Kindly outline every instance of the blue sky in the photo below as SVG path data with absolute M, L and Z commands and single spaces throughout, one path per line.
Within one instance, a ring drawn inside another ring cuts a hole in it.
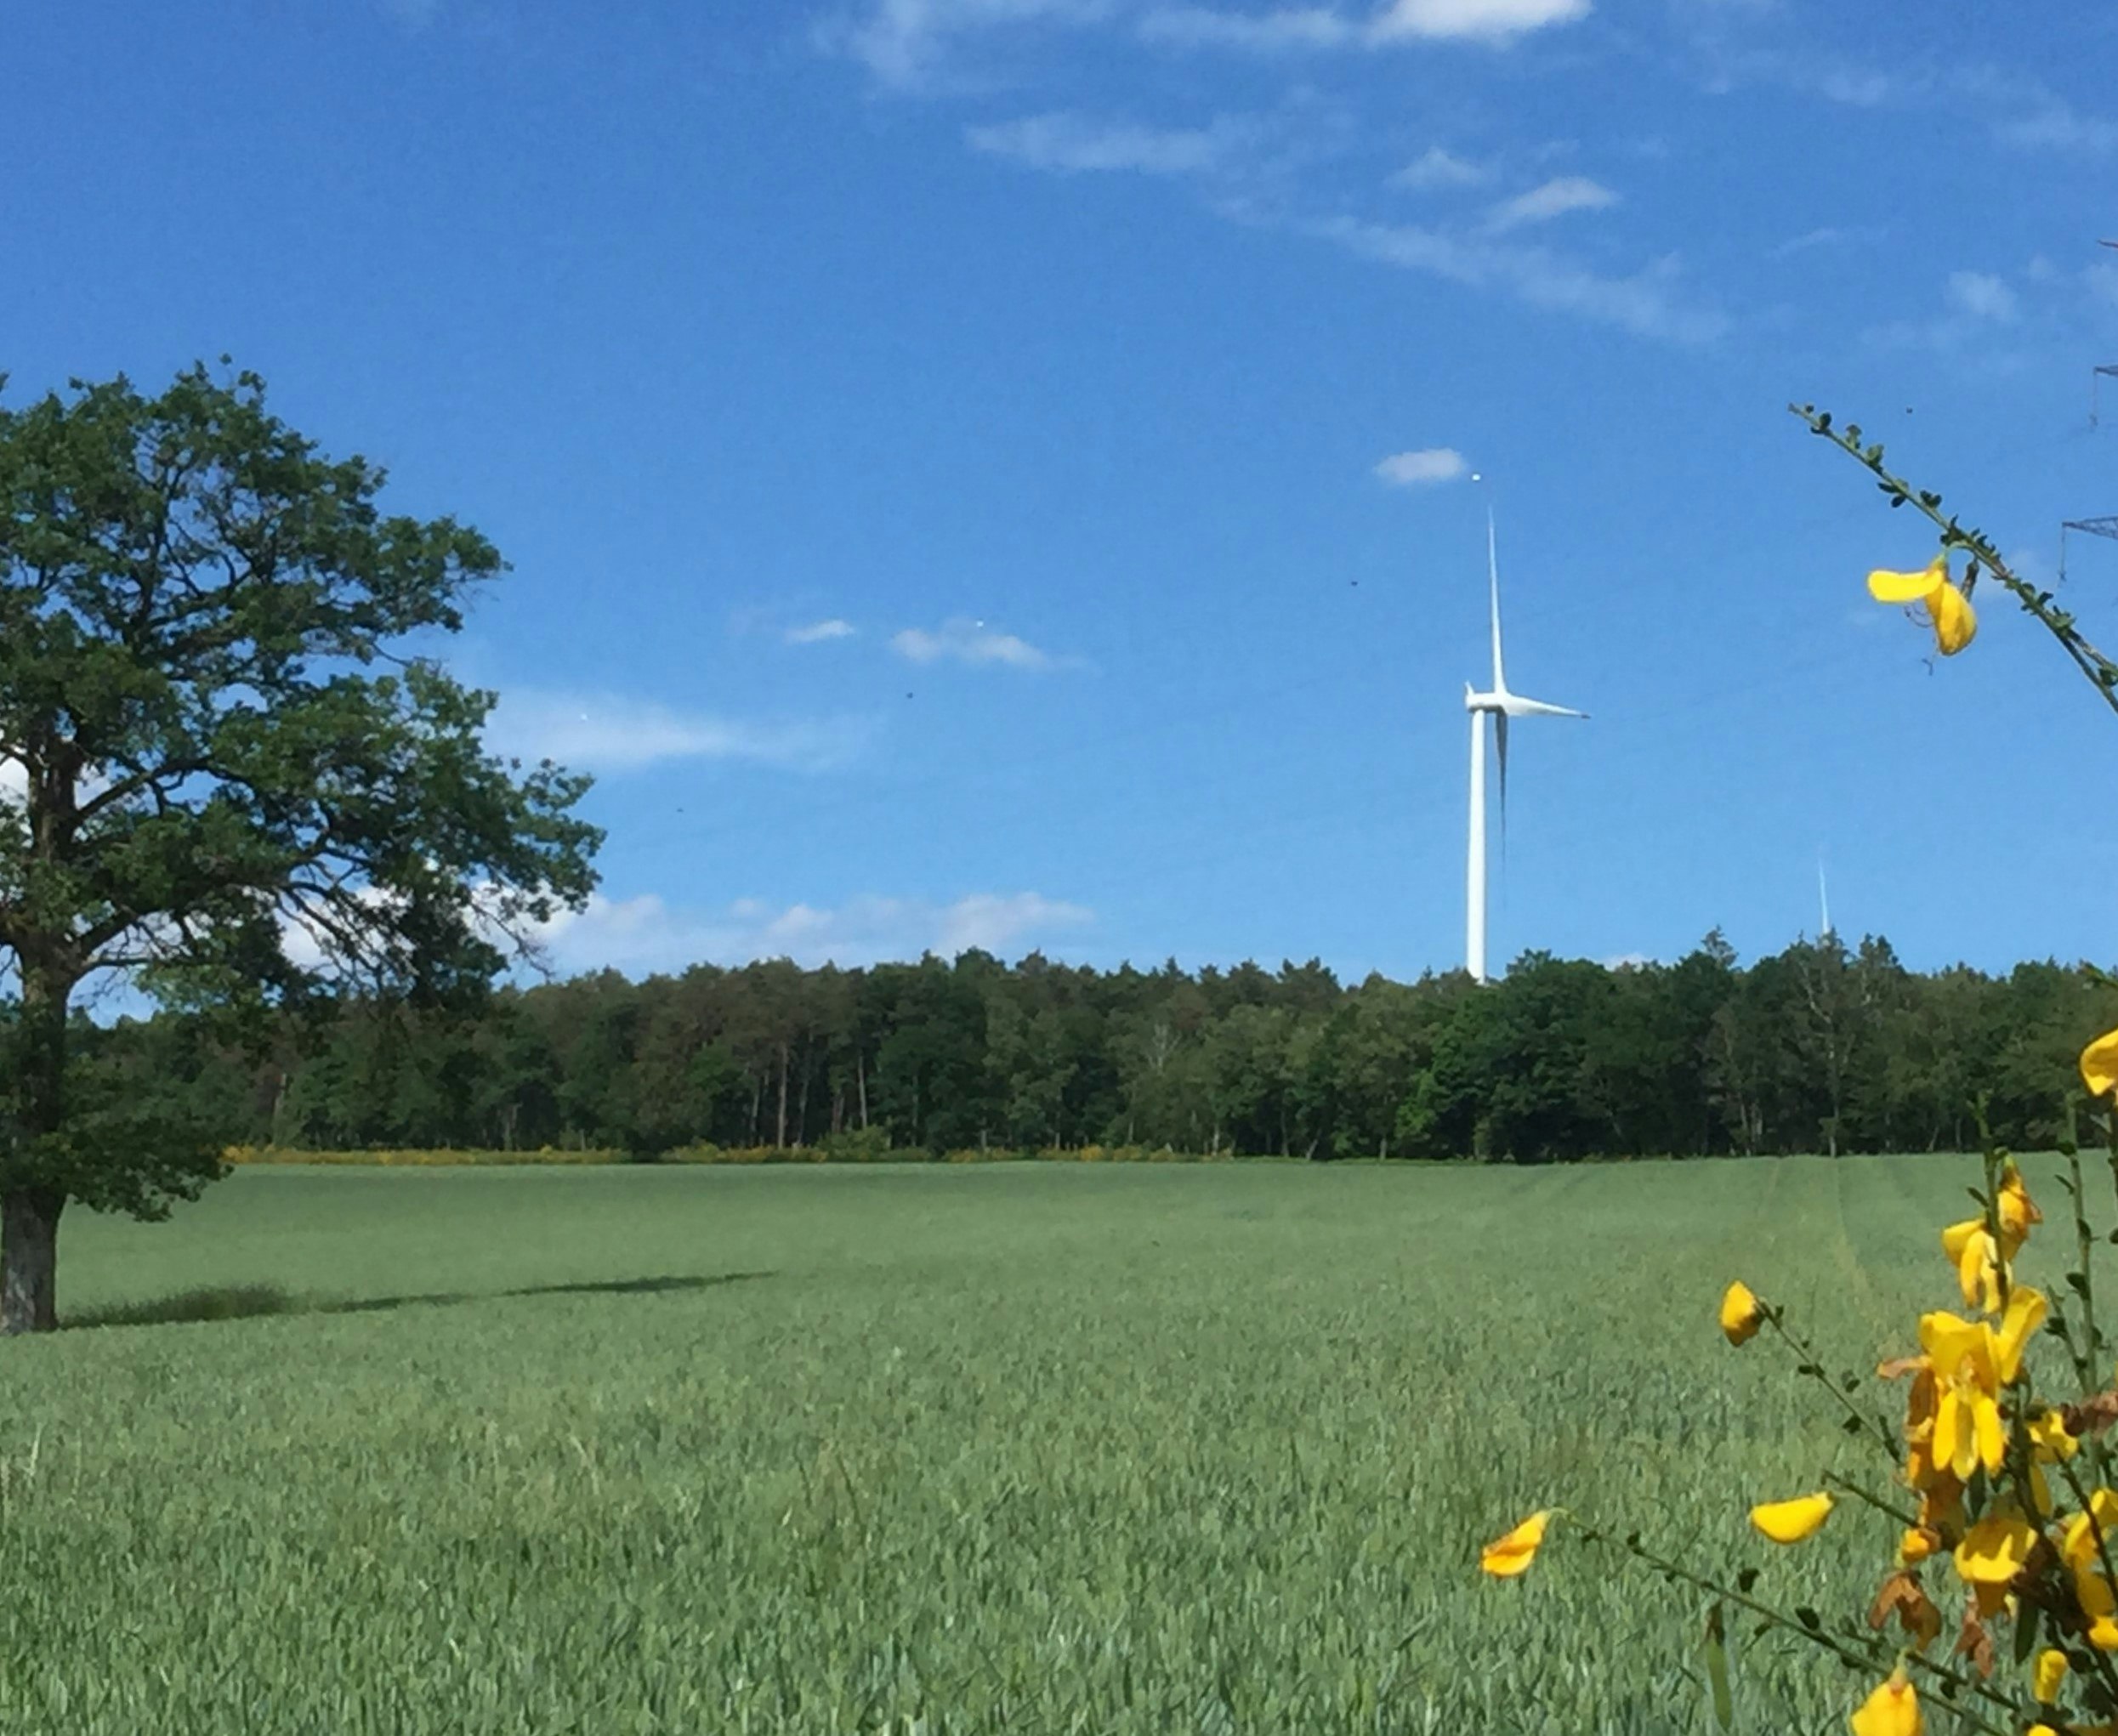
M 1806 0 L 871 0 L 585 7 L 542 0 L 213 0 L 179 9 L 91 3 L 10 20 L 0 353 L 15 401 L 76 375 L 154 381 L 224 350 L 268 377 L 278 410 L 327 447 L 385 462 L 396 507 L 476 523 L 513 562 L 450 655 L 502 698 L 495 739 L 595 771 L 590 813 L 610 831 L 598 903 L 552 940 L 561 967 L 664 968 L 773 954 L 854 962 L 974 944 L 1108 963 L 1299 959 L 1407 976 L 1462 959 L 1467 680 L 1483 672 L 1483 504 L 1496 502 L 1513 684 L 1595 715 L 1519 729 L 1493 950 L 1672 957 L 1718 923 L 1747 956 L 1814 928 L 1820 850 L 1841 928 L 1887 932 L 1911 963 L 2112 956 L 2111 718 L 2027 621 L 1990 603 L 1973 653 L 1930 668 L 1920 631 L 1863 595 L 1868 567 L 1922 565 L 1933 546 L 1782 407 L 1814 400 L 1888 439 L 1893 457 L 2050 581 L 2061 519 L 2118 511 L 2118 425 L 2089 428 L 2091 364 L 2118 360 L 2118 14 L 2102 8 L 1843 7 Z M 2071 546 L 2071 605 L 2118 638 L 2118 543 Z

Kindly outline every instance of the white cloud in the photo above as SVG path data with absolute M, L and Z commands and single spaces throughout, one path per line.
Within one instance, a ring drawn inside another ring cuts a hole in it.
M 2014 292 L 2002 279 L 1990 274 L 1971 271 L 1960 271 L 1951 274 L 1946 286 L 1946 298 L 1950 306 L 1973 319 L 2012 324 L 2019 316 L 2019 304 Z
M 910 661 L 923 665 L 948 660 L 974 665 L 997 664 L 1031 670 L 1052 667 L 1055 661 L 1048 654 L 1016 636 L 990 630 L 984 621 L 958 617 L 944 622 L 937 632 L 910 627 L 897 633 L 890 640 L 891 648 Z
M 1018 26 L 1080 26 L 1099 20 L 1113 10 L 1110 0 L 876 0 L 863 14 L 842 12 L 826 18 L 813 32 L 817 44 L 827 51 L 843 54 L 861 63 L 880 82 L 900 88 L 917 85 L 933 77 L 951 39 Z
M 624 696 L 572 695 L 531 690 L 503 695 L 488 729 L 492 750 L 532 761 L 550 758 L 571 769 L 623 772 L 673 758 L 748 762 L 800 770 L 817 770 L 842 763 L 856 755 L 872 733 L 871 723 L 849 718 L 762 722 L 736 720 L 701 712 L 682 712 L 656 703 Z
M 1381 43 L 1403 38 L 1479 39 L 1501 44 L 1533 31 L 1580 20 L 1591 12 L 1591 0 L 1391 0 L 1369 26 L 1371 37 Z
M 974 149 L 1015 160 L 1037 169 L 1062 173 L 1127 171 L 1158 174 L 1182 174 L 1209 169 L 1222 161 L 1245 134 L 1241 123 L 1223 117 L 1204 129 L 1167 129 L 1098 120 L 1069 112 L 1053 112 L 1003 123 L 967 128 L 966 138 Z
M 2019 113 L 1993 122 L 1993 136 L 2003 144 L 2024 150 L 2044 150 L 2098 157 L 2118 152 L 2118 121 L 2080 114 L 2069 102 L 2036 80 L 1987 71 L 1967 75 L 1964 81 L 1973 92 L 2019 109 Z
M 1391 185 L 1417 190 L 1478 184 L 1490 179 L 1491 171 L 1484 166 L 1470 162 L 1439 146 L 1430 147 L 1421 157 L 1389 178 Z
M 948 904 L 864 894 L 832 909 L 798 903 L 778 908 L 749 899 L 713 911 L 675 909 L 656 894 L 616 900 L 596 893 L 582 912 L 561 912 L 539 936 L 549 962 L 567 973 L 611 967 L 635 973 L 678 970 L 699 961 L 732 964 L 783 956 L 807 967 L 833 962 L 844 967 L 919 957 L 928 950 L 949 957 L 974 946 L 996 953 L 1093 922 L 1093 912 L 1078 905 L 1024 893 L 968 894 Z
M 1260 13 L 1237 13 L 1197 6 L 1155 7 L 1139 20 L 1139 35 L 1148 41 L 1185 48 L 1215 47 L 1262 53 L 1337 48 L 1357 40 L 1360 33 L 1353 23 L 1332 9 L 1318 7 L 1290 8 Z
M 1989 273 L 1962 270 L 1951 274 L 1944 284 L 1945 312 L 1928 318 L 1894 321 L 1871 328 L 1863 335 L 1871 343 L 1888 348 L 1932 349 L 1945 353 L 1960 352 L 1973 343 L 1980 346 L 1979 360 L 1991 366 L 2006 366 L 2013 359 L 1996 351 L 1996 327 L 2015 326 L 2020 320 L 2020 304 L 2016 291 L 2002 278 Z
M 1826 225 L 1814 229 L 1777 245 L 1769 251 L 1769 257 L 1776 259 L 1787 258 L 1814 248 L 1877 241 L 1882 238 L 1883 231 L 1878 228 L 1862 226 L 1848 227 Z
M 1728 321 L 1718 312 L 1687 304 L 1678 293 L 1676 262 L 1669 258 L 1629 278 L 1607 277 L 1541 247 L 1462 238 L 1416 225 L 1372 224 L 1342 218 L 1307 224 L 1304 231 L 1337 243 L 1358 255 L 1474 287 L 1497 289 L 1529 304 L 1619 326 L 1638 335 L 1688 343 L 1710 342 L 1724 332 Z
M 1489 234 L 1501 234 L 1522 226 L 1547 222 L 1568 213 L 1606 208 L 1620 201 L 1618 194 L 1583 176 L 1566 176 L 1552 179 L 1537 187 L 1496 205 L 1488 214 L 1485 227 Z
M 782 635 L 786 643 L 792 645 L 804 645 L 849 638 L 856 635 L 857 630 L 851 623 L 838 618 L 831 618 L 804 625 L 787 627 Z
M 1388 0 L 1362 21 L 1328 5 L 1286 6 L 1252 13 L 1192 4 L 1151 8 L 1140 20 L 1139 34 L 1148 40 L 1189 48 L 1215 47 L 1259 53 L 1326 49 L 1342 47 L 1382 48 L 1421 40 L 1475 40 L 1502 47 L 1531 31 L 1586 17 L 1592 9 L 1591 0 Z
M 1374 467 L 1374 474 L 1386 483 L 1399 486 L 1432 485 L 1455 480 L 1467 474 L 1468 467 L 1461 454 L 1454 449 L 1446 447 L 1404 451 L 1384 458 Z

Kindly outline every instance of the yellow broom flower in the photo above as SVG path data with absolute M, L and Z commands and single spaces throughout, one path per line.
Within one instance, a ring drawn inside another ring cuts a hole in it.
M 2038 1653 L 2033 1666 L 2033 1691 L 2036 1699 L 2041 1705 L 2049 1705 L 2054 1702 L 2069 1670 L 2068 1659 L 2064 1653 L 2055 1648 L 2047 1648 Z
M 1481 1570 L 1496 1578 L 1513 1577 L 1524 1573 L 1530 1564 L 1545 1536 L 1551 1513 L 1550 1510 L 1541 1510 L 1524 1520 L 1504 1536 L 1481 1549 Z
M 1719 1308 L 1719 1326 L 1732 1346 L 1740 1346 L 1750 1340 L 1760 1330 L 1763 1319 L 1763 1308 L 1755 1294 L 1739 1280 L 1728 1285 Z
M 1854 1736 L 1924 1736 L 1924 1722 L 1916 1695 L 1901 1665 L 1887 1682 L 1876 1688 L 1862 1706 L 1852 1714 L 1850 1722 Z
M 1975 1586 L 2005 1587 L 2015 1579 L 2037 1542 L 2039 1535 L 2016 1508 L 2004 1506 L 1972 1526 L 1953 1553 L 1960 1576 Z
M 1976 616 L 1969 600 L 1949 578 L 1947 550 L 1939 553 L 1927 568 L 1915 574 L 1879 569 L 1870 573 L 1867 584 L 1871 595 L 1879 602 L 1899 604 L 1922 604 L 1934 631 L 1940 655 L 1954 655 L 1969 645 L 1976 633 Z
M 1783 1501 L 1754 1506 L 1750 1512 L 1751 1523 L 1761 1534 L 1778 1543 L 1788 1546 L 1808 1539 L 1820 1529 L 1833 1509 L 1833 1498 L 1827 1493 L 1821 1492 Z
M 2080 1069 L 2085 1085 L 2092 1096 L 2100 1098 L 2109 1096 L 2118 1086 L 2118 1030 L 2114 1030 L 2096 1039 L 2082 1051 L 2080 1059 Z

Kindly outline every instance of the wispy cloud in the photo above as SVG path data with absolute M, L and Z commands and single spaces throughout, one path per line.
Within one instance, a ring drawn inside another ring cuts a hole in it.
M 1993 67 L 1977 67 L 1958 71 L 1953 81 L 1956 88 L 1978 99 L 1995 139 L 2007 146 L 2030 150 L 2044 150 L 2087 156 L 2104 156 L 2118 153 L 2118 120 L 2080 113 L 2070 103 L 2037 78 Z
M 937 631 L 910 627 L 894 635 L 889 643 L 893 650 L 910 661 L 924 665 L 946 661 L 974 665 L 996 665 L 1029 670 L 1041 670 L 1055 667 L 1052 655 L 1016 636 L 992 630 L 983 621 L 958 617 L 944 622 Z
M 1380 42 L 1412 38 L 1481 40 L 1503 44 L 1530 32 L 1582 19 L 1592 11 L 1590 0 L 1392 0 L 1370 26 L 1371 36 Z
M 1571 212 L 1606 208 L 1619 202 L 1618 194 L 1585 176 L 1565 176 L 1554 179 L 1495 206 L 1488 213 L 1484 227 L 1488 234 L 1499 235 L 1523 226 L 1547 222 Z
M 837 718 L 759 722 L 682 711 L 632 697 L 519 690 L 503 694 L 488 728 L 487 738 L 494 751 L 534 761 L 548 758 L 573 769 L 620 773 L 673 759 L 744 762 L 798 770 L 821 770 L 842 764 L 855 757 L 872 737 L 872 724 L 860 718 Z
M 1395 486 L 1428 485 L 1456 480 L 1468 474 L 1468 468 L 1460 451 L 1445 447 L 1403 451 L 1384 458 L 1374 467 L 1374 474 L 1383 481 Z
M 1054 173 L 1134 172 L 1155 174 L 1183 174 L 1207 170 L 1222 162 L 1247 134 L 1244 123 L 1230 118 L 1218 119 L 1204 129 L 1156 128 L 1067 112 L 1054 112 L 966 129 L 966 139 L 974 149 Z
M 1999 277 L 1987 273 L 1965 270 L 1953 273 L 1948 280 L 1945 294 L 1950 307 L 1973 319 L 2006 324 L 2014 322 L 2019 317 L 2019 304 L 2015 292 Z
M 1789 258 L 1816 248 L 1873 241 L 1882 239 L 1884 232 L 1879 228 L 1863 226 L 1836 226 L 1826 225 L 1811 230 L 1780 243 L 1770 249 L 1769 256 L 1775 259 Z
M 1610 277 L 1542 247 L 1453 235 L 1417 225 L 1381 224 L 1337 217 L 1305 225 L 1307 232 L 1336 243 L 1360 256 L 1473 287 L 1497 290 L 1528 304 L 1615 326 L 1645 337 L 1689 343 L 1710 342 L 1727 330 L 1727 319 L 1717 311 L 1691 304 L 1683 294 L 1675 259 L 1667 258 L 1630 277 Z
M 934 78 L 951 41 L 996 33 L 1009 28 L 1076 26 L 1099 22 L 1116 10 L 1114 0 L 872 0 L 866 5 L 843 9 L 823 18 L 811 35 L 820 48 L 852 57 L 883 84 L 900 88 L 917 87 Z
M 1155 7 L 1143 14 L 1138 27 L 1139 35 L 1148 42 L 1188 48 L 1214 48 L 1261 54 L 1340 48 L 1358 41 L 1360 33 L 1354 23 L 1329 7 L 1291 8 L 1258 13 L 1231 12 L 1197 6 Z
M 849 638 L 855 636 L 858 631 L 851 623 L 841 618 L 832 618 L 786 628 L 782 636 L 785 642 L 792 645 L 806 645 Z
M 1959 350 L 1974 341 L 1985 341 L 1997 338 L 1996 327 L 2011 327 L 2020 322 L 2020 298 L 2013 286 L 1996 275 L 1961 269 L 1949 275 L 1943 286 L 1944 311 L 1928 318 L 1889 321 L 1868 330 L 1868 341 L 1889 348 L 1927 348 L 1945 352 Z M 1985 360 L 1996 361 L 1988 342 Z
M 809 968 L 832 962 L 847 968 L 892 960 L 914 960 L 928 952 L 949 957 L 974 947 L 998 954 L 1093 925 L 1094 914 L 1084 906 L 1031 892 L 972 894 L 947 903 L 864 894 L 834 908 L 746 899 L 713 910 L 673 906 L 655 893 L 616 900 L 595 894 L 581 913 L 561 912 L 538 936 L 549 962 L 568 973 L 613 967 L 636 973 L 677 971 L 698 962 L 732 964 L 783 956 Z
M 1491 179 L 1491 168 L 1466 160 L 1435 145 L 1390 178 L 1391 185 L 1417 190 L 1479 184 Z
M 1591 0 L 1389 0 L 1364 18 L 1325 5 L 1285 6 L 1256 12 L 1194 5 L 1156 6 L 1143 14 L 1138 29 L 1144 39 L 1183 48 L 1217 48 L 1263 54 L 1350 48 L 1377 49 L 1421 41 L 1464 40 L 1503 47 L 1531 32 L 1585 18 L 1592 9 Z

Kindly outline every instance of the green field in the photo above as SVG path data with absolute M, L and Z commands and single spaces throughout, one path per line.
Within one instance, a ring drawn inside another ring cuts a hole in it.
M 1721 1283 L 1738 1273 L 1814 1325 L 1835 1365 L 1908 1347 L 1912 1310 L 1953 1297 L 1932 1228 L 1959 1210 L 1976 1164 L 1957 1159 L 1763 1160 L 1532 1171 L 1365 1165 L 766 1170 L 245 1171 L 161 1227 L 71 1214 L 62 1228 L 61 1317 L 104 1317 L 208 1285 L 303 1300 L 299 1311 L 186 1323 L 109 1325 L 0 1346 L 1 1730 L 106 1736 L 145 1733 L 1125 1732 L 1663 1732 L 1708 1727 L 1695 1667 L 1700 1603 L 1557 1539 L 1523 1582 L 1482 1583 L 1475 1549 L 1530 1507 L 1558 1501 L 1638 1523 L 1650 1538 L 1706 1561 L 1760 1560 L 1774 1601 L 1865 1603 L 1889 1534 L 1849 1509 L 1810 1546 L 1768 1557 L 1743 1523 L 1748 1501 L 1801 1492 L 1861 1451 L 1796 1385 L 1767 1340 L 1731 1352 L 1712 1324 Z M 1851 1682 L 1761 1648 L 1737 1660 L 1745 1731 L 1842 1729 Z M 2047 1279 L 2059 1257 L 2050 1232 L 2027 1266 Z

